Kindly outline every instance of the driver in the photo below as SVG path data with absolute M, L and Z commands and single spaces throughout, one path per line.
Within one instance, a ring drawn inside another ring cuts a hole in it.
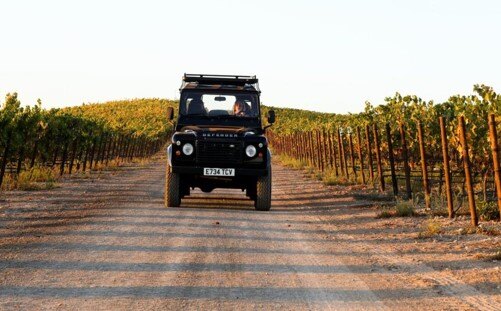
M 237 100 L 234 105 L 233 110 L 235 116 L 249 116 L 249 111 L 248 107 L 243 101 L 239 100 Z

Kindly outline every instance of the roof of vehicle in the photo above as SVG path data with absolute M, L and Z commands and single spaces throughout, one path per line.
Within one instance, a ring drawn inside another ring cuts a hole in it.
M 190 89 L 211 90 L 221 90 L 244 91 L 251 91 L 260 92 L 257 76 L 233 75 L 225 75 L 203 74 L 188 74 L 184 73 L 182 84 L 180 90 Z

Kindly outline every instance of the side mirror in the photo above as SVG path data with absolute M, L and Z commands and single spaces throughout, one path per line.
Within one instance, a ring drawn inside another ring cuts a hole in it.
M 168 107 L 167 110 L 167 118 L 169 121 L 173 120 L 174 116 L 174 111 L 172 107 Z
M 275 114 L 274 110 L 269 110 L 267 116 L 267 120 L 269 124 L 273 124 L 275 121 Z

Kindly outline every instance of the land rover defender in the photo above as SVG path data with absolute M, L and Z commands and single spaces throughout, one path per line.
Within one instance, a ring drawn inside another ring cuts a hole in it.
M 217 188 L 226 188 L 241 189 L 253 201 L 256 210 L 267 211 L 271 206 L 272 179 L 271 156 L 265 135 L 266 129 L 275 122 L 275 113 L 271 109 L 267 115 L 267 125 L 263 127 L 261 119 L 260 92 L 257 76 L 185 74 L 181 85 L 179 107 L 171 143 L 167 148 L 168 160 L 166 171 L 165 196 L 165 207 L 180 207 L 182 198 L 190 195 L 191 190 L 198 188 L 207 193 Z M 168 109 L 168 118 L 173 121 L 174 115 L 173 108 Z

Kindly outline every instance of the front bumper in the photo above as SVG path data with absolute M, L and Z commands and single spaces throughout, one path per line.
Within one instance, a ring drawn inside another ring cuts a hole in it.
M 264 168 L 235 168 L 235 177 L 242 176 L 268 176 L 268 169 Z M 175 173 L 181 174 L 198 175 L 203 176 L 203 167 L 183 166 L 172 166 L 172 172 Z M 210 175 L 206 177 L 211 177 Z

